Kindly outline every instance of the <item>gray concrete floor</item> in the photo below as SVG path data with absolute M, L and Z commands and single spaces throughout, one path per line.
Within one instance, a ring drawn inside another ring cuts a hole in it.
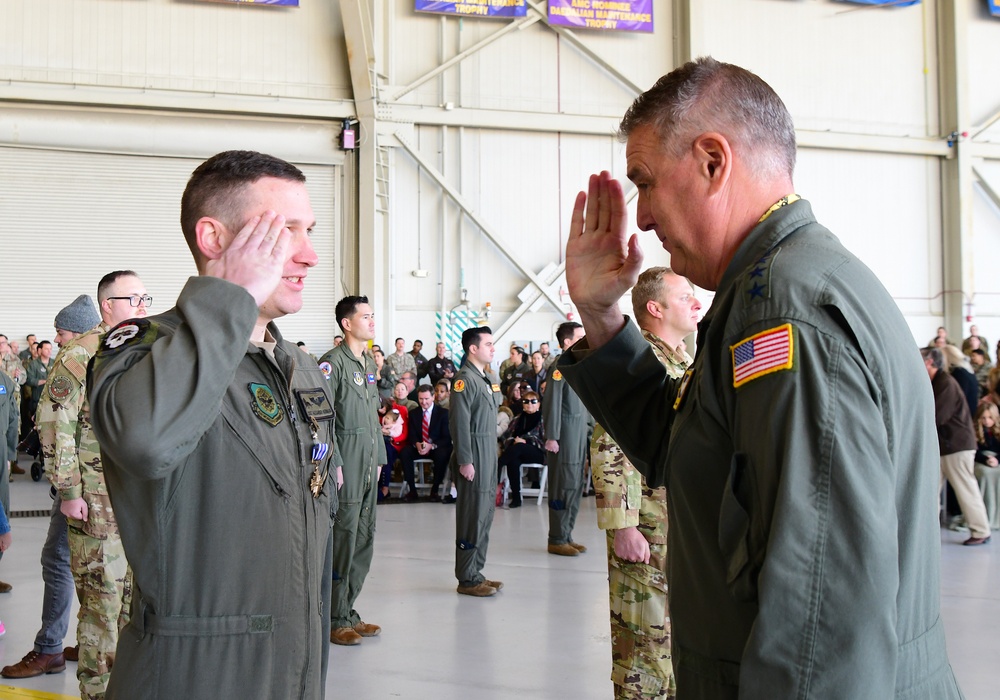
M 352 648 L 332 647 L 328 698 L 433 700 L 592 699 L 611 699 L 606 570 L 603 533 L 597 530 L 593 498 L 585 498 L 574 537 L 591 549 L 575 559 L 546 554 L 547 511 L 530 498 L 520 510 L 497 510 L 492 533 L 486 575 L 504 581 L 505 589 L 491 599 L 477 599 L 456 595 L 453 574 L 454 507 L 431 503 L 379 505 L 375 562 L 357 607 L 366 620 L 383 626 L 383 634 Z M 1000 634 L 1000 540 L 976 549 L 959 546 L 965 534 L 942 530 L 942 605 L 951 661 L 968 700 L 995 700 L 1000 694 Z M 0 579 L 14 584 L 12 593 L 0 596 L 0 616 L 8 632 L 0 641 L 0 666 L 16 662 L 30 649 L 39 624 L 42 588 L 38 558 L 47 527 L 47 517 L 14 518 L 14 544 L 0 563 Z M 69 663 L 65 673 L 19 681 L 0 679 L 0 700 L 17 697 L 29 689 L 78 698 L 74 664 Z M 12 510 L 38 510 L 50 507 L 47 485 L 19 475 L 12 484 Z M 75 618 L 71 623 L 67 644 L 75 643 Z

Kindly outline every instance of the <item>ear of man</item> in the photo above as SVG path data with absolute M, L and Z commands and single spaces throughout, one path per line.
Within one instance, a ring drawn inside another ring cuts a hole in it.
M 718 193 L 726 186 L 732 176 L 733 164 L 733 155 L 730 143 L 726 137 L 716 132 L 707 132 L 698 136 L 693 142 L 692 151 L 698 167 L 698 172 L 702 177 L 710 195 Z

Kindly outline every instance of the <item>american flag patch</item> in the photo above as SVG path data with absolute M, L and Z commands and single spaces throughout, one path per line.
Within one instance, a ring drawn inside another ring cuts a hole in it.
M 731 347 L 733 366 L 733 387 L 738 387 L 762 375 L 794 368 L 794 358 L 793 334 L 791 324 L 784 325 L 767 330 L 750 337 Z

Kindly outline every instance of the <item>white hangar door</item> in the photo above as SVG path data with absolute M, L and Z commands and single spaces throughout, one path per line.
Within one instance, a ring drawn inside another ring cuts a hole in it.
M 154 300 L 152 314 L 171 308 L 187 278 L 196 271 L 179 226 L 180 199 L 187 179 L 203 158 L 92 152 L 67 148 L 14 147 L 0 144 L 0 258 L 3 270 L 0 285 L 0 332 L 19 340 L 27 333 L 36 333 L 39 339 L 52 339 L 54 314 L 82 293 L 96 297 L 97 283 L 104 274 L 115 269 L 131 269 L 140 274 Z M 278 323 L 287 340 L 306 342 L 314 353 L 324 353 L 335 334 L 334 306 L 336 299 L 338 220 L 341 165 L 302 165 L 318 223 L 312 240 L 320 260 L 307 279 L 303 311 Z

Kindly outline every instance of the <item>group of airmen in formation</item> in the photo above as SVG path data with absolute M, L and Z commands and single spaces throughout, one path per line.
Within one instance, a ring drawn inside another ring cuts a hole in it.
M 574 557 L 585 549 L 571 537 L 581 497 L 591 415 L 596 421 L 590 455 L 600 526 L 607 531 L 614 687 L 617 698 L 891 698 L 953 700 L 962 697 L 947 659 L 938 603 L 937 462 L 930 394 L 902 316 L 873 274 L 839 244 L 793 191 L 794 131 L 786 108 L 766 83 L 742 68 L 705 58 L 678 68 L 637 99 L 621 124 L 630 178 L 638 188 L 638 227 L 657 232 L 673 265 L 641 272 L 642 250 L 628 230 L 624 189 L 607 173 L 595 174 L 576 202 L 566 257 L 567 283 L 584 323 L 560 326 L 561 358 L 548 375 L 545 448 L 550 469 L 548 552 Z M 387 459 L 378 418 L 380 370 L 368 348 L 376 328 L 366 297 L 346 296 L 335 309 L 344 341 L 317 361 L 283 338 L 274 321 L 301 308 L 303 283 L 318 259 L 309 238 L 315 220 L 301 171 L 281 159 L 247 150 L 214 155 L 193 172 L 181 201 L 181 226 L 198 268 L 169 312 L 146 318 L 150 298 L 135 272 L 106 275 L 98 289 L 99 318 L 87 296 L 76 300 L 55 318 L 61 352 L 46 372 L 36 417 L 46 468 L 58 495 L 43 555 L 46 607 L 36 647 L 17 666 L 53 673 L 66 663 L 55 619 L 66 613 L 47 591 L 66 588 L 49 569 L 72 572 L 82 604 L 78 638 L 81 697 L 118 699 L 323 698 L 331 643 L 353 645 L 381 631 L 354 609 L 372 559 L 377 485 Z M 449 418 L 454 447 L 450 465 L 457 488 L 455 571 L 459 594 L 492 598 L 504 585 L 483 575 L 497 484 L 496 417 L 502 397 L 489 327 L 473 327 L 462 334 L 463 361 L 453 381 Z M 701 324 L 691 283 L 717 293 Z M 637 329 L 621 314 L 617 301 L 631 288 Z M 698 325 L 698 350 L 693 361 L 682 341 Z

